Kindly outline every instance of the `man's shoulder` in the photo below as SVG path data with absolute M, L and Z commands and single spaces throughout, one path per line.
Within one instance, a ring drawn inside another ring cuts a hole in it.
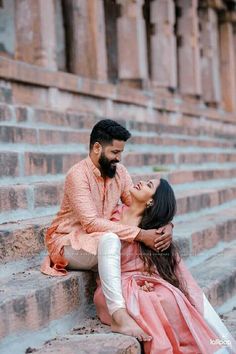
M 66 177 L 76 174 L 83 175 L 85 173 L 86 169 L 86 159 L 84 159 L 71 166 L 66 175 Z
M 128 172 L 126 168 L 123 164 L 119 163 L 117 165 L 117 173 L 120 175 L 128 174 Z

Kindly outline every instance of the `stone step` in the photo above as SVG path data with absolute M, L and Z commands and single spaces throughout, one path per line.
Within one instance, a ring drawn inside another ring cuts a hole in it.
M 0 141 L 3 143 L 21 143 L 43 145 L 60 144 L 65 143 L 69 144 L 73 143 L 88 144 L 90 135 L 90 130 L 86 129 L 81 129 L 77 130 L 73 129 L 69 129 L 66 127 L 45 127 L 33 124 L 27 125 L 21 125 L 10 122 L 11 123 L 0 123 Z M 129 141 L 129 144 L 152 144 L 160 146 L 170 145 L 183 146 L 197 146 L 206 148 L 217 147 L 231 147 L 234 145 L 232 141 L 220 139 L 213 139 L 209 137 L 191 137 L 183 135 L 169 134 L 162 133 L 161 135 L 157 133 L 150 132 L 142 133 L 135 131 L 131 131 L 132 137 Z
M 75 335 L 69 335 L 50 341 L 46 344 L 40 349 L 36 350 L 35 353 L 44 354 L 48 353 L 55 354 L 59 353 L 64 354 L 92 354 L 90 353 L 97 354 L 141 354 L 141 347 L 138 341 L 133 337 L 117 334 L 109 333 L 104 334 Z
M 175 227 L 174 228 L 174 235 L 173 237 L 180 249 L 181 256 L 186 259 L 189 266 L 195 266 L 202 260 L 207 258 L 211 254 L 224 248 L 227 244 L 235 239 L 236 219 L 236 201 L 225 206 L 222 205 L 217 207 L 195 213 L 190 213 L 183 218 L 181 215 L 174 220 Z M 200 254 L 202 257 L 195 257 Z
M 63 321 L 63 317 L 67 316 L 67 330 L 72 328 L 77 321 L 77 323 L 87 315 L 92 304 L 95 285 L 94 273 L 86 271 L 69 272 L 68 276 L 60 277 L 51 277 L 41 274 L 39 270 L 39 263 L 36 267 L 34 260 L 31 260 L 31 267 L 23 271 L 19 272 L 17 268 L 17 263 L 15 264 L 16 268 L 11 273 L 0 279 L 0 316 L 4 325 L 0 329 L 0 339 L 1 345 L 13 342 L 21 337 L 24 339 L 24 335 L 31 334 L 46 328 L 50 329 L 50 325 L 57 324 L 61 321 Z
M 35 183 L 27 185 L 11 185 L 9 188 L 6 184 L 0 187 L 0 223 L 12 221 L 22 220 L 34 217 L 51 215 L 57 212 L 59 205 L 62 202 L 64 181 L 60 180 L 47 182 Z M 209 182 L 208 180 L 186 184 L 173 185 L 178 203 L 177 215 L 198 211 L 202 209 L 213 207 L 230 201 L 236 198 L 236 179 L 230 179 L 218 180 Z M 146 181 L 148 176 L 144 175 Z
M 28 348 L 28 352 L 45 353 L 49 352 L 53 354 L 58 352 L 59 343 L 61 343 L 60 350 L 63 350 L 65 341 L 67 343 L 72 343 L 77 342 L 78 335 L 81 338 L 86 338 L 86 342 L 83 347 L 79 348 L 81 350 L 85 350 L 85 348 L 96 340 L 97 336 L 103 334 L 108 341 L 114 335 L 111 331 L 109 326 L 103 325 L 97 317 L 98 316 L 94 316 L 89 319 L 85 320 L 78 326 L 72 329 L 67 335 L 55 338 L 46 342 L 43 346 L 38 349 L 35 348 L 35 346 L 32 348 Z M 227 327 L 232 335 L 236 338 L 236 308 L 232 307 L 222 314 L 219 314 L 226 327 Z M 95 346 L 94 349 L 96 351 L 95 347 L 100 351 L 103 345 Z M 236 301 L 236 295 L 230 299 Z M 70 344 L 66 344 L 69 348 L 73 351 Z M 128 336 L 123 337 L 125 341 Z
M 18 222 L 5 223 L 0 225 L 0 263 L 4 262 L 4 263 L 17 260 L 24 260 L 28 257 L 35 256 L 45 249 L 44 244 L 44 236 L 46 228 L 49 226 L 52 219 L 52 217 L 42 217 L 40 218 L 30 219 Z M 7 268 L 4 269 L 4 275 L 7 271 L 7 269 L 11 269 L 11 265 L 9 263 Z M 23 270 L 25 266 L 25 261 L 20 265 Z
M 49 126 L 63 127 L 77 129 L 91 129 L 96 122 L 105 117 L 110 118 L 106 115 L 102 114 L 99 115 L 95 112 L 91 111 L 59 111 L 30 106 L 9 105 L 2 103 L 0 106 L 0 121 L 4 122 L 21 123 L 29 123 L 34 124 L 33 127 L 36 127 L 41 124 L 45 124 Z M 207 138 L 214 137 L 218 139 L 231 139 L 235 144 L 236 125 L 232 123 L 224 126 L 221 122 L 216 122 L 212 121 L 207 123 L 203 120 L 197 119 L 190 119 L 183 121 L 185 119 L 172 119 L 171 113 L 170 116 L 166 115 L 165 117 L 160 116 L 156 123 L 147 121 L 144 123 L 132 118 L 121 119 L 117 117 L 110 117 L 116 120 L 130 130 L 135 130 L 139 132 L 155 132 L 159 134 L 178 134 L 197 137 L 202 136 L 207 136 Z
M 236 251 L 236 242 L 235 240 L 224 249 L 220 252 L 211 256 L 210 258 L 201 263 L 196 266 L 190 268 L 192 274 L 194 278 L 195 278 L 213 307 L 216 307 L 221 305 L 229 299 L 236 294 L 236 259 L 235 255 Z
M 164 178 L 168 180 L 171 185 L 175 185 L 189 183 L 193 183 L 199 181 L 216 180 L 220 179 L 235 178 L 236 176 L 236 169 L 233 167 L 227 168 L 226 165 L 223 169 L 218 166 L 218 168 L 211 168 L 211 166 L 207 165 L 206 169 L 201 169 L 200 166 L 188 170 L 184 170 L 184 168 L 178 169 L 171 171 L 164 171 L 157 172 L 150 174 L 132 174 L 132 177 L 135 182 L 138 182 L 140 179 L 145 180 L 151 179 L 156 177 L 157 175 Z M 158 171 L 158 167 L 157 170 Z
M 209 251 L 213 247 L 217 247 L 217 244 L 224 245 L 224 242 L 229 242 L 235 237 L 234 233 L 234 229 L 236 225 L 236 201 L 233 201 L 210 208 L 205 209 L 187 214 L 181 214 L 174 219 L 175 227 L 174 232 L 174 236 L 178 245 L 181 249 L 182 258 L 193 257 L 203 251 Z M 26 258 L 37 254 L 45 248 L 43 243 L 45 230 L 50 224 L 52 216 L 38 218 L 25 220 L 18 222 L 9 222 L 0 225 L 0 262 L 9 262 Z M 38 211 L 34 214 L 39 214 Z
M 91 304 L 95 281 L 91 272 L 70 272 L 68 276 L 56 278 L 44 276 L 34 267 L 25 271 L 18 273 L 8 274 L 0 280 L 1 293 L 0 294 L 0 313 L 5 325 L 0 330 L 0 336 L 1 340 L 0 349 L 9 348 L 14 347 L 14 344 L 19 343 L 19 337 L 25 348 L 32 345 L 32 340 L 36 345 L 40 336 L 41 341 L 55 337 L 58 333 L 55 328 L 58 321 L 63 324 L 64 317 L 67 315 L 67 325 L 71 324 L 71 328 L 81 323 L 88 313 L 92 314 L 94 310 Z M 233 249 L 233 242 L 221 252 L 214 254 L 208 259 L 194 267 L 189 268 L 191 272 L 213 306 L 217 306 L 221 305 L 231 297 L 236 294 L 236 268 L 235 249 Z M 59 335 L 65 329 L 59 328 Z
M 42 208 L 56 206 L 62 202 L 64 182 L 64 176 L 58 176 L 53 180 L 49 181 L 45 178 L 48 181 L 35 182 L 30 182 L 23 184 L 17 181 L 17 184 L 8 180 L 0 186 L 0 222 L 2 222 L 1 218 L 1 214 L 16 211 L 23 213 L 23 211 L 29 210 L 33 212 L 37 208 Z M 229 168 L 231 169 L 206 170 L 178 171 L 164 172 L 145 174 L 138 174 L 132 175 L 134 183 L 136 183 L 141 180 L 146 180 L 161 177 L 168 179 L 172 185 L 175 185 L 193 182 L 192 186 L 194 189 L 197 181 L 207 181 L 213 179 L 229 179 L 230 184 L 232 178 L 236 177 L 236 169 Z
M 236 339 L 236 293 L 234 296 L 230 298 L 222 305 L 216 308 L 217 313 L 219 314 L 222 320 L 225 324 L 234 338 Z
M 45 147 L 45 149 L 40 151 L 24 151 L 26 150 L 19 151 L 16 146 L 0 151 L 0 178 L 13 177 L 18 177 L 44 175 L 49 174 L 53 175 L 66 173 L 71 166 L 87 156 L 83 146 L 81 146 L 81 152 L 77 147 L 78 151 L 75 148 L 62 151 L 56 146 L 48 152 L 49 147 Z M 176 166 L 176 168 L 196 164 L 217 163 L 221 164 L 226 163 L 236 163 L 236 152 L 221 152 L 217 151 L 213 152 L 175 151 L 169 152 L 168 150 L 165 152 L 127 152 L 123 154 L 122 162 L 127 168 L 132 167 L 139 167 L 148 166 L 154 169 L 158 166 L 169 165 Z

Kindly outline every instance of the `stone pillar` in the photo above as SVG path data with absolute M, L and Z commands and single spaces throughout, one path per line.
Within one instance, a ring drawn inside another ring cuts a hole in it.
M 108 73 L 108 77 L 111 82 L 116 83 L 118 78 L 118 59 L 117 36 L 117 7 L 116 0 L 104 0 L 105 21 L 106 27 L 106 39 L 107 59 Z
M 151 80 L 155 86 L 160 87 L 176 89 L 177 85 L 177 66 L 176 37 L 174 32 L 175 20 L 175 5 L 173 0 L 155 0 L 151 2 L 150 13 L 150 19 L 152 31 L 150 42 L 151 51 L 150 55 L 151 59 Z
M 233 26 L 233 33 L 234 49 L 234 53 L 235 67 L 235 71 L 236 69 L 236 23 L 234 23 Z M 235 88 L 236 86 L 236 74 L 235 76 Z
M 181 93 L 183 94 L 196 96 L 201 95 L 202 91 L 201 84 L 200 56 L 199 37 L 198 16 L 197 12 L 198 0 L 177 0 L 177 21 L 178 43 L 178 58 L 179 88 Z
M 15 59 L 22 61 L 56 70 L 57 69 L 56 54 L 56 43 L 55 20 L 54 0 L 15 0 L 15 20 L 16 42 Z
M 221 100 L 220 68 L 220 62 L 219 42 L 218 25 L 218 18 L 216 10 L 212 8 L 208 7 L 204 7 L 199 9 L 199 16 L 201 32 L 201 36 L 200 40 L 201 44 L 201 68 L 202 88 L 203 100 L 207 103 L 215 105 L 219 104 Z
M 233 24 L 227 14 L 221 17 L 219 29 L 220 37 L 220 59 L 222 91 L 222 96 L 224 107 L 227 111 L 235 111 L 236 107 L 236 89 L 235 76 L 236 76 L 235 65 L 234 38 L 233 33 Z
M 148 78 L 147 59 L 147 47 L 146 28 L 142 10 L 143 8 L 144 0 L 117 0 L 117 2 L 120 6 L 120 16 L 117 20 L 118 52 L 118 71 L 119 79 L 122 80 L 131 86 L 135 86 L 139 84 L 144 80 Z
M 63 5 L 66 31 L 67 53 L 68 70 L 73 73 L 82 76 L 94 79 L 103 80 L 107 80 L 107 59 L 106 50 L 105 27 L 105 21 L 103 1 L 101 0 L 63 0 Z

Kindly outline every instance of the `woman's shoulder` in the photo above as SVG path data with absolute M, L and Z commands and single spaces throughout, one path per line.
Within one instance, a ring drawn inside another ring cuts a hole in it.
M 111 216 L 111 221 L 119 221 L 123 212 L 126 208 L 129 208 L 126 205 L 121 203 L 122 204 L 118 204 L 113 211 L 112 215 Z

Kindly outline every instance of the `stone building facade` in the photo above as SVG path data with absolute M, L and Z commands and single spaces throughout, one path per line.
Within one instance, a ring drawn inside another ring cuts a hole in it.
M 115 83 L 146 90 L 153 90 L 162 95 L 169 97 L 181 95 L 194 102 L 202 102 L 208 106 L 222 109 L 229 112 L 235 112 L 236 108 L 235 92 L 236 80 L 236 1 L 219 0 L 48 0 L 2 0 L 0 6 L 0 54 L 17 60 L 41 66 L 51 70 L 68 72 L 87 78 Z

